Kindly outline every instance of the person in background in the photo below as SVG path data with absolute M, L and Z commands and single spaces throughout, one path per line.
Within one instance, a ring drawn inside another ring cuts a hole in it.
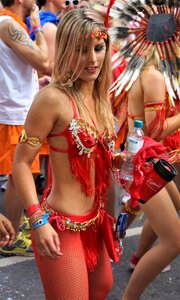
M 16 239 L 12 245 L 0 248 L 1 255 L 32 255 L 31 241 L 25 237 L 22 231 L 18 231 L 23 212 L 23 207 L 16 193 L 12 176 L 12 165 L 15 149 L 18 142 L 19 135 L 23 127 L 25 118 L 33 99 L 39 88 L 38 79 L 36 70 L 49 74 L 51 67 L 48 60 L 48 51 L 45 39 L 40 25 L 38 8 L 33 0 L 25 0 L 21 1 L 17 0 L 2 0 L 3 9 L 0 13 L 0 47 L 1 51 L 0 70 L 0 144 L 0 174 L 8 174 L 8 182 L 4 197 L 5 214 L 12 223 L 16 233 Z M 35 43 L 30 39 L 28 33 L 28 28 L 24 22 L 27 15 L 31 15 L 31 24 L 34 29 L 36 38 Z M 34 174 L 39 173 L 39 160 L 37 156 L 32 166 L 32 171 Z
M 147 136 L 156 141 L 164 145 L 164 158 L 172 164 L 179 161 L 180 130 L 180 122 L 179 99 L 180 93 L 178 81 L 178 74 L 180 67 L 179 44 L 179 21 L 178 17 L 179 9 L 179 3 L 172 2 L 167 4 L 166 1 L 154 1 L 144 4 L 134 0 L 133 4 L 124 2 L 121 8 L 117 10 L 116 17 L 128 19 L 132 22 L 136 18 L 137 27 L 132 29 L 132 26 L 116 27 L 112 28 L 111 33 L 117 40 L 119 36 L 129 37 L 129 34 L 135 34 L 135 39 L 126 44 L 116 57 L 116 63 L 121 61 L 125 56 L 128 60 L 127 67 L 110 89 L 115 91 L 119 95 L 123 92 L 127 94 L 127 103 L 128 125 L 130 131 L 134 125 L 134 120 L 142 120 L 144 124 L 143 130 L 145 135 L 144 141 Z M 143 202 L 143 193 L 141 198 L 137 198 L 137 190 L 140 183 L 140 175 L 139 170 L 144 174 L 142 170 L 142 162 L 147 163 L 145 159 L 138 161 L 138 168 L 134 167 L 134 180 L 131 184 L 130 189 L 131 198 L 125 205 L 125 212 L 134 218 L 140 209 L 144 212 L 147 218 L 144 229 L 141 247 L 145 250 L 141 258 L 135 264 L 135 268 L 124 292 L 121 300 L 139 300 L 144 290 L 170 262 L 180 254 L 180 221 L 176 210 L 180 210 L 180 199 L 178 190 L 173 181 L 148 200 Z M 153 157 L 152 147 L 150 147 L 147 152 L 143 152 L 144 158 Z M 160 242 L 152 246 L 152 242 L 158 237 Z M 140 13 L 140 11 L 144 13 L 144 17 Z M 160 183 L 157 180 L 156 186 Z M 142 191 L 145 192 L 146 186 Z M 130 10 L 133 16 L 130 15 Z
M 78 8 L 90 8 L 91 6 L 90 2 L 89 1 L 81 0 L 78 6 Z

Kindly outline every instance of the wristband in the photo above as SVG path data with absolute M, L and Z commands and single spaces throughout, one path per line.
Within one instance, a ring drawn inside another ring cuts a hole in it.
M 28 217 L 30 218 L 36 211 L 41 210 L 41 207 L 39 203 L 33 203 L 35 204 L 31 204 L 26 210 Z
M 37 30 L 34 31 L 35 35 L 38 31 L 41 31 L 43 33 L 44 32 L 42 28 L 43 27 L 39 27 L 35 29 Z
M 39 23 L 38 25 L 34 25 L 32 28 L 32 30 L 34 33 L 37 28 L 42 28 L 42 27 Z
M 46 213 L 41 217 L 43 218 L 41 218 L 34 223 L 32 225 L 32 229 L 36 229 L 44 225 L 50 223 L 48 221 L 49 215 L 50 214 Z
M 35 35 L 38 31 L 44 32 L 43 31 L 43 29 L 41 25 L 40 24 L 38 25 L 34 25 L 32 28 L 32 33 L 33 31 Z

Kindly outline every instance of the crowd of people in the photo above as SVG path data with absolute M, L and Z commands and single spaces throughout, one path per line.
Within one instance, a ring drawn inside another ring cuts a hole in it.
M 179 72 L 180 66 L 179 13 L 180 8 L 177 1 L 149 1 L 145 4 L 140 1 L 118 1 L 109 1 L 106 6 L 89 1 L 72 0 L 68 1 L 48 0 L 1 0 L 0 29 L 1 66 L 0 71 L 0 173 L 2 177 L 8 175 L 7 187 L 4 194 L 4 215 L 0 214 L 0 255 L 34 255 L 41 278 L 46 299 L 92 299 L 105 300 L 113 285 L 111 261 L 119 262 L 122 254 L 121 239 L 113 233 L 116 217 L 112 208 L 114 203 L 114 192 L 113 172 L 119 172 L 126 156 L 123 152 L 127 131 L 132 129 L 135 118 L 144 122 L 143 130 L 147 138 L 137 160 L 143 176 L 142 182 L 147 175 L 142 167 L 148 158 L 167 160 L 170 164 L 180 163 L 180 149 Z M 138 186 L 132 185 L 128 191 L 130 198 L 122 208 L 129 217 L 128 225 L 133 221 L 139 212 L 144 212 L 146 217 L 138 248 L 131 261 L 131 265 L 134 269 L 121 300 L 139 300 L 147 285 L 180 254 L 180 221 L 177 213 L 180 209 L 180 194 L 175 182 L 171 181 L 166 186 L 155 193 L 145 202 L 134 193 Z M 47 179 L 46 186 L 40 198 L 37 192 L 36 180 L 43 171 Z M 137 176 L 142 176 L 134 172 L 134 183 Z M 153 245 L 157 237 L 159 242 Z

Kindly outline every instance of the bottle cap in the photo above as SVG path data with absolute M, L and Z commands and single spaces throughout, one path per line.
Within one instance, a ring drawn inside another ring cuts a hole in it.
M 134 127 L 138 128 L 142 128 L 143 126 L 143 121 L 139 120 L 135 120 L 134 123 Z

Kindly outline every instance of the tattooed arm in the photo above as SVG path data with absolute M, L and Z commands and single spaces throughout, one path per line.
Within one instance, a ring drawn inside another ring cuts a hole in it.
M 37 70 L 50 75 L 50 71 L 48 57 L 48 50 L 46 42 L 43 34 L 40 30 L 36 34 L 36 40 L 33 42 L 29 37 L 29 36 L 22 26 L 20 26 L 15 20 L 11 19 L 7 19 L 0 24 L 0 39 L 2 39 L 4 43 L 12 49 L 21 59 L 25 61 Z M 34 20 L 34 24 L 35 26 L 35 22 Z

